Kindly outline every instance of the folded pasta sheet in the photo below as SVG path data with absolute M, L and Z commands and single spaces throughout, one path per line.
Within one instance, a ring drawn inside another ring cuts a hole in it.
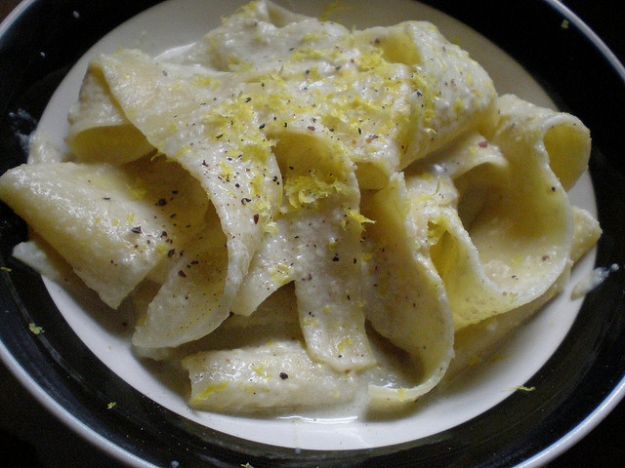
M 243 96 L 231 94 L 224 98 L 204 86 L 206 77 L 200 75 L 184 76 L 172 71 L 171 75 L 151 58 L 137 51 L 121 51 L 112 56 L 101 57 L 100 66 L 113 94 L 129 119 L 160 152 L 175 160 L 200 182 L 215 207 L 225 234 L 228 248 L 228 269 L 221 306 L 222 312 L 229 310 L 262 238 L 263 226 L 271 219 L 272 210 L 281 195 L 273 179 L 281 175 L 271 149 L 271 143 L 259 128 L 261 124 L 258 115 Z M 214 104 L 210 110 L 204 109 L 209 101 Z
M 282 286 L 294 280 L 294 267 L 296 258 L 293 254 L 292 249 L 293 244 L 288 221 L 284 219 L 276 219 L 270 228 L 264 235 L 262 245 L 256 253 L 252 261 L 247 275 L 232 306 L 232 310 L 236 315 L 248 316 L 254 313 L 261 304 L 272 294 Z
M 67 141 L 72 152 L 79 160 L 106 162 L 112 164 L 123 164 L 139 158 L 155 150 L 142 133 L 127 120 L 122 110 L 110 93 L 110 89 L 99 68 L 91 66 L 85 77 L 81 88 L 79 101 L 74 106 L 69 115 L 70 128 Z
M 493 83 L 483 68 L 430 24 L 417 21 L 359 30 L 293 13 L 266 1 L 255 1 L 237 11 L 195 44 L 153 57 L 138 50 L 122 50 L 95 58 L 87 70 L 78 101 L 70 113 L 67 140 L 72 155 L 62 155 L 41 135 L 32 139 L 30 163 L 8 171 L 0 179 L 0 197 L 32 226 L 33 239 L 16 247 L 14 256 L 66 285 L 75 275 L 114 309 L 129 295 L 137 316 L 132 343 L 138 357 L 171 362 L 189 371 L 191 405 L 204 410 L 237 413 L 280 411 L 365 401 L 370 409 L 389 412 L 405 407 L 489 353 L 504 338 L 563 288 L 573 263 L 594 245 L 602 231 L 591 214 L 570 204 L 566 193 L 587 167 L 590 149 L 589 131 L 575 116 L 535 106 L 511 95 L 497 97 Z
M 0 180 L 0 196 L 44 239 L 69 262 L 75 273 L 111 307 L 117 307 L 121 302 L 168 253 L 178 249 L 200 228 L 208 203 L 202 190 L 177 164 L 158 159 L 146 159 L 120 169 L 106 164 L 47 163 L 23 165 L 5 173 Z
M 392 174 L 481 122 L 492 114 L 496 96 L 493 84 L 487 73 L 460 48 L 446 40 L 432 23 L 408 22 L 385 28 L 379 27 L 353 32 L 338 24 L 286 13 L 283 9 L 267 2 L 255 2 L 226 19 L 220 27 L 208 34 L 186 54 L 176 59 L 179 64 L 198 64 L 224 72 L 236 72 L 242 80 L 262 84 L 267 94 L 255 97 L 259 102 L 267 102 L 274 116 L 290 125 L 323 127 L 329 130 L 350 149 L 352 159 L 356 162 L 360 186 L 365 189 L 382 188 Z
M 586 211 L 573 206 L 574 220 L 574 231 L 569 260 L 558 279 L 548 287 L 546 291 L 529 302 L 504 314 L 500 314 L 464 328 L 457 333 L 455 344 L 456 353 L 453 361 L 445 377 L 445 381 L 450 381 L 460 373 L 469 369 L 489 358 L 493 351 L 513 330 L 522 324 L 552 298 L 561 292 L 569 278 L 572 266 L 590 247 L 596 243 L 601 234 L 601 230 L 596 220 Z
M 433 265 L 427 251 L 421 246 L 417 227 L 410 215 L 410 200 L 403 177 L 399 174 L 392 178 L 390 184 L 367 200 L 365 213 L 376 222 L 367 232 L 368 246 L 372 252 L 367 267 L 368 290 L 367 305 L 367 317 L 378 332 L 410 355 L 416 362 L 421 374 L 419 384 L 411 388 L 396 388 L 372 385 L 369 390 L 374 407 L 394 406 L 399 403 L 411 402 L 432 389 L 442 378 L 453 355 L 454 330 L 451 312 L 442 282 Z
M 289 223 L 289 235 L 293 242 L 294 265 L 293 270 L 300 322 L 309 352 L 317 360 L 328 364 L 335 369 L 344 371 L 369 367 L 374 363 L 366 338 L 360 275 L 362 257 L 360 245 L 361 221 L 359 211 L 360 195 L 353 166 L 343 146 L 324 136 L 312 136 L 308 133 L 291 133 L 282 135 L 276 147 L 284 174 L 284 188 L 286 201 L 285 216 Z
M 197 236 L 186 247 L 184 251 L 173 253 L 172 257 L 177 257 L 164 282 L 149 305 L 146 314 L 139 318 L 133 340 L 134 345 L 146 347 L 171 347 L 201 338 L 216 329 L 228 316 L 229 312 L 222 307 L 222 300 L 226 281 L 228 261 L 225 249 L 225 238 L 216 218 L 212 217 Z
M 431 247 L 433 259 L 442 278 L 454 312 L 454 321 L 458 329 L 523 305 L 541 295 L 560 276 L 568 260 L 573 231 L 572 212 L 565 193 L 549 166 L 548 158 L 529 148 L 515 159 L 515 155 L 503 152 L 501 148 L 480 135 L 475 135 L 461 141 L 436 162 L 444 173 L 434 177 L 431 172 L 414 172 L 408 178 L 408 185 L 413 201 L 413 216 Z
M 143 347 L 137 344 L 134 348 L 138 355 L 160 361 L 178 361 L 186 356 L 207 351 L 244 348 L 264 346 L 268 343 L 279 342 L 302 342 L 303 338 L 297 313 L 297 305 L 292 284 L 277 290 L 259 305 L 252 315 L 248 316 L 238 315 L 231 315 L 214 331 L 201 339 L 193 341 L 174 347 Z M 145 314 L 154 296 L 158 291 L 158 285 L 146 282 L 133 295 L 133 304 L 138 314 Z

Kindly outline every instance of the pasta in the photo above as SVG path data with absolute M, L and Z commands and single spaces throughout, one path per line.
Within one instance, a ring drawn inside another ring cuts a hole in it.
M 31 225 L 32 239 L 15 247 L 14 255 L 53 279 L 75 275 L 113 309 L 130 302 L 138 314 L 132 342 L 138 357 L 174 363 L 190 375 L 189 404 L 202 410 L 247 414 L 344 405 L 363 397 L 371 411 L 391 412 L 405 407 L 489 354 L 502 339 L 563 289 L 573 264 L 596 243 L 602 229 L 589 213 L 571 205 L 566 194 L 587 167 L 591 147 L 589 130 L 573 115 L 535 106 L 512 95 L 498 96 L 487 72 L 429 23 L 413 21 L 358 31 L 290 12 L 267 1 L 254 1 L 223 20 L 222 25 L 182 52 L 152 57 L 138 50 L 123 50 L 94 59 L 86 73 L 79 99 L 69 115 L 68 155 L 55 154 L 39 136 L 32 139 L 30 161 L 0 176 L 0 198 Z

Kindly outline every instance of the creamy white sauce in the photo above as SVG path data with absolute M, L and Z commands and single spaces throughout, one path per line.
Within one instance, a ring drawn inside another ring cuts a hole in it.
M 9 124 L 12 129 L 14 134 L 18 141 L 23 152 L 27 154 L 29 150 L 31 131 L 25 131 L 26 128 L 31 129 L 35 127 L 37 123 L 36 119 L 32 115 L 22 108 L 18 108 L 15 112 L 8 112 L 8 120 Z
M 618 264 L 613 264 L 608 267 L 598 267 L 591 271 L 589 274 L 576 284 L 571 294 L 571 298 L 575 300 L 584 296 L 603 283 L 608 278 L 610 274 L 619 270 L 620 268 Z

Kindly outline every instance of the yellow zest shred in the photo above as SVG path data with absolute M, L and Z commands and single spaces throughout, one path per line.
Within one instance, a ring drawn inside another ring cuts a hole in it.
M 43 328 L 41 326 L 37 326 L 34 322 L 30 322 L 28 325 L 30 331 L 35 335 L 39 335 L 44 332 Z

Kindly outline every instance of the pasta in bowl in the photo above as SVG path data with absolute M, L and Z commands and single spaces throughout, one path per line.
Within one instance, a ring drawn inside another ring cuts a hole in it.
M 138 354 L 181 363 L 191 376 L 191 404 L 212 411 L 241 413 L 343 404 L 361 396 L 373 410 L 389 411 L 406 406 L 491 351 L 493 345 L 562 289 L 572 263 L 595 243 L 600 231 L 591 214 L 571 206 L 565 193 L 586 168 L 590 147 L 589 132 L 576 117 L 531 105 L 511 95 L 499 96 L 485 71 L 429 24 L 416 22 L 351 32 L 340 25 L 295 15 L 264 1 L 247 5 L 187 51 L 155 58 L 132 49 L 100 57 L 90 67 L 71 117 L 68 139 L 73 155 L 67 161 L 34 145 L 30 163 L 5 174 L 0 181 L 0 196 L 31 225 L 38 238 L 16 252 L 32 264 L 46 242 L 105 303 L 114 308 L 129 296 L 140 313 L 133 339 Z

